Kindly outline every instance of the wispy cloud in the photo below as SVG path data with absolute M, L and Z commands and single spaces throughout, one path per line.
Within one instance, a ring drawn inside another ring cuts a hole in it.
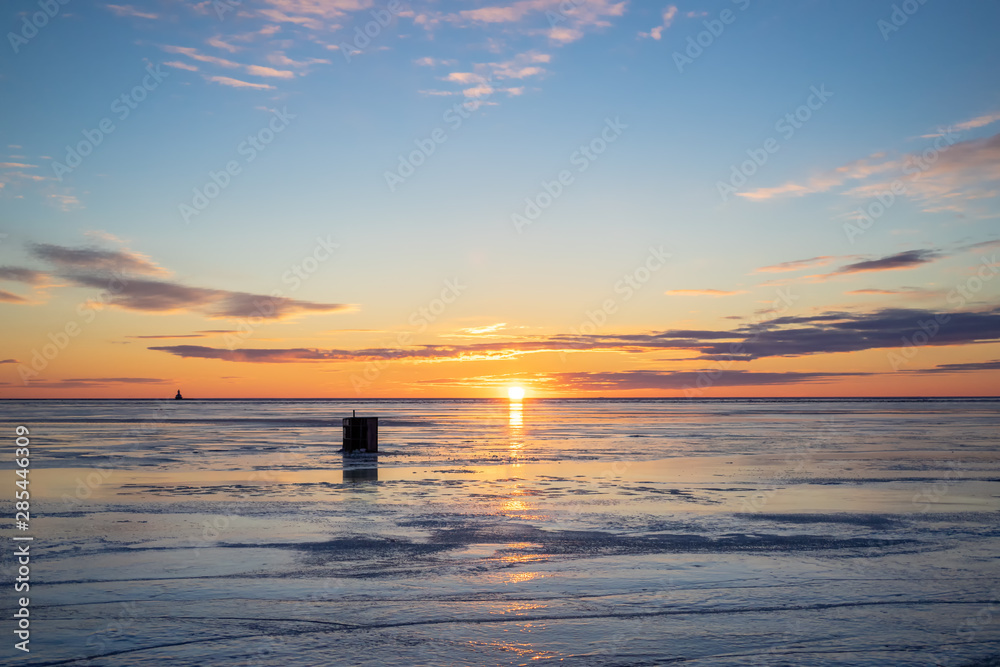
M 944 256 L 941 252 L 934 250 L 910 250 L 875 259 L 856 262 L 839 268 L 828 275 L 837 275 L 864 272 L 894 270 L 911 268 L 932 262 Z
M 74 195 L 65 193 L 51 193 L 46 196 L 51 200 L 63 211 L 71 211 L 82 207 L 82 203 L 80 202 L 79 198 Z
M 1000 111 L 995 113 L 985 114 L 953 125 L 949 129 L 953 131 L 966 131 L 987 126 L 1000 120 Z M 921 138 L 937 138 L 947 134 L 944 131 L 921 135 Z
M 826 265 L 838 259 L 836 256 L 819 256 L 806 259 L 790 261 L 758 268 L 753 273 L 765 273 L 788 272 L 814 268 Z
M 451 66 L 457 64 L 457 60 L 451 59 L 439 59 L 431 57 L 422 57 L 413 61 L 415 65 L 428 67 L 445 66 Z
M 161 47 L 164 52 L 186 56 L 197 61 L 208 63 L 227 68 L 241 68 L 241 64 L 228 59 L 201 53 L 196 48 L 170 45 L 166 45 Z
M 168 61 L 163 63 L 163 65 L 173 68 L 178 69 L 189 71 L 197 71 L 200 69 L 195 65 L 178 61 Z
M 892 160 L 881 152 L 799 182 L 791 181 L 777 186 L 760 188 L 737 194 L 747 199 L 761 201 L 785 197 L 797 197 L 835 190 L 855 181 L 868 181 L 838 192 L 852 198 L 869 199 L 903 187 L 904 195 L 919 202 L 926 212 L 947 211 L 963 211 L 970 201 L 996 197 L 1000 192 L 1000 134 L 985 138 L 969 140 L 936 147 L 929 157 L 922 152 L 909 153 Z M 963 125 L 980 127 L 993 121 L 991 115 L 968 121 Z
M 681 289 L 677 290 L 668 290 L 664 294 L 678 296 L 704 296 L 717 297 L 737 295 L 747 293 L 747 290 L 740 290 L 732 291 L 713 289 Z
M 534 19 L 540 18 L 550 26 L 541 32 L 554 44 L 566 44 L 580 39 L 589 31 L 610 26 L 610 19 L 624 15 L 627 2 L 614 2 L 610 0 L 575 0 L 569 3 L 562 0 L 520 0 L 507 5 L 496 5 L 467 10 L 444 16 L 442 20 L 459 25 L 467 24 L 482 25 L 526 24 Z M 538 28 L 530 27 L 527 31 L 536 32 Z
M 655 40 L 661 40 L 663 31 L 671 26 L 678 12 L 678 8 L 674 5 L 670 5 L 663 10 L 662 15 L 662 21 L 660 25 L 654 27 L 648 32 L 640 32 L 638 37 L 645 38 L 651 38 Z
M 983 362 L 968 362 L 939 364 L 932 368 L 924 369 L 914 369 L 905 372 L 916 373 L 944 373 L 967 372 L 995 371 L 1000 369 L 1000 360 L 992 360 Z
M 0 266 L 0 280 L 12 281 L 32 285 L 39 285 L 48 281 L 49 277 L 47 273 L 27 268 L 10 266 Z
M 879 152 L 812 177 L 801 183 L 790 182 L 774 187 L 761 188 L 738 193 L 738 196 L 753 200 L 765 200 L 782 197 L 795 197 L 828 191 L 849 181 L 865 179 L 877 174 L 901 168 L 901 161 L 887 159 L 885 152 Z
M 900 347 L 901 340 L 919 330 L 920 322 L 935 321 L 936 311 L 913 308 L 888 308 L 866 313 L 830 311 L 811 315 L 779 317 L 763 323 L 743 326 L 730 330 L 668 330 L 638 334 L 562 335 L 460 345 L 422 345 L 405 348 L 328 349 L 302 348 L 269 348 L 234 350 L 188 345 L 149 348 L 183 357 L 209 358 L 234 362 L 271 363 L 332 362 L 386 360 L 424 362 L 508 360 L 529 354 L 556 353 L 616 352 L 630 354 L 679 350 L 699 355 L 693 359 L 745 361 L 771 357 L 796 357 Z M 965 345 L 1000 341 L 1000 307 L 989 311 L 962 311 L 947 313 L 946 323 L 927 344 L 936 346 Z
M 287 70 L 278 70 L 273 68 L 262 66 L 251 65 L 246 67 L 246 70 L 249 74 L 257 76 L 288 79 L 296 77 L 293 71 Z
M 31 381 L 29 389 L 55 389 L 78 388 L 98 388 L 119 385 L 153 385 L 164 384 L 171 381 L 166 379 L 137 377 L 95 377 L 89 378 L 48 379 L 36 379 Z
M 249 82 L 229 77 L 221 76 L 211 76 L 206 78 L 208 81 L 230 87 L 269 90 L 274 89 L 274 86 L 266 84 Z
M 235 53 L 243 49 L 243 47 L 231 44 L 227 42 L 219 36 L 214 36 L 206 41 L 207 44 L 218 49 L 227 51 L 231 53 Z
M 50 244 L 34 244 L 28 247 L 32 255 L 55 266 L 59 277 L 76 286 L 104 290 L 104 303 L 127 310 L 162 313 L 181 312 L 196 312 L 212 318 L 236 318 L 259 317 L 265 320 L 278 320 L 309 313 L 343 312 L 355 308 L 347 304 L 310 302 L 286 297 L 190 286 L 171 281 L 148 278 L 168 276 L 170 272 L 153 262 L 148 256 L 128 249 L 112 250 L 90 247 L 69 247 Z M 17 267 L 10 267 L 10 275 L 25 278 L 34 278 Z M 19 303 L 24 299 L 13 295 Z
M 331 60 L 319 58 L 309 58 L 301 60 L 295 60 L 286 56 L 283 52 L 279 51 L 268 55 L 267 59 L 270 63 L 284 67 L 303 68 L 307 68 L 315 65 L 324 64 L 330 64 Z
M 326 313 L 350 311 L 354 307 L 347 304 L 311 302 L 282 297 L 234 291 L 187 286 L 176 282 L 141 279 L 123 280 L 107 293 L 106 300 L 110 305 L 129 310 L 164 313 L 179 312 L 197 312 L 212 318 L 238 318 L 259 317 L 266 320 L 278 320 L 309 313 Z M 64 276 L 79 286 L 108 290 L 108 283 L 107 277 L 85 274 L 68 274 Z
M 119 16 L 128 16 L 152 20 L 156 20 L 161 17 L 157 14 L 138 10 L 130 5 L 121 5 L 109 4 L 105 6 Z
M 0 302 L 13 303 L 26 303 L 27 299 L 18 295 L 12 293 L 4 290 L 0 290 Z
M 611 372 L 576 372 L 556 373 L 551 376 L 552 388 L 579 391 L 675 390 L 681 390 L 699 385 L 709 372 L 713 378 L 713 387 L 740 387 L 827 383 L 842 378 L 872 375 L 864 372 L 762 372 L 742 370 L 730 370 L 720 374 L 717 369 L 686 371 L 638 370 Z
M 253 76 L 289 79 L 296 77 L 292 70 L 280 70 L 266 66 L 242 64 L 228 59 L 202 53 L 193 47 L 167 45 L 160 47 L 168 53 L 183 55 L 196 61 L 210 64 L 227 69 L 240 69 Z M 211 81 L 235 87 L 272 88 L 264 84 L 257 84 L 241 81 L 227 77 L 217 76 L 205 77 Z M 171 66 L 181 69 L 193 69 L 175 61 L 171 61 Z
M 65 270 L 96 272 L 126 272 L 157 276 L 170 275 L 167 270 L 157 265 L 146 255 L 126 249 L 118 250 L 108 250 L 90 247 L 70 247 L 51 244 L 33 244 L 28 248 L 32 255 Z
M 192 333 L 182 334 L 135 335 L 129 335 L 125 338 L 138 339 L 179 339 L 212 337 L 224 334 L 233 334 L 238 333 L 237 330 L 203 330 Z

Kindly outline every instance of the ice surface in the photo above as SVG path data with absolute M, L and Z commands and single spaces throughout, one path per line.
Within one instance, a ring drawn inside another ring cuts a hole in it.
M 571 665 L 961 665 L 1000 653 L 999 401 L 873 401 L 527 401 L 515 420 L 499 401 L 183 401 L 8 401 L 0 405 L 4 425 L 27 424 L 32 432 L 32 653 L 17 664 L 184 665 L 519 665 L 555 662 Z M 357 407 L 381 418 L 379 456 L 345 457 L 339 454 L 339 418 Z M 5 576 L 13 577 L 10 530 L 3 541 Z

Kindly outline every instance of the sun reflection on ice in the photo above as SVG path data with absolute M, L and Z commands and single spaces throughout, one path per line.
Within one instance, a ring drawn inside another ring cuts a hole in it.
M 511 459 L 518 459 L 524 446 L 523 433 L 523 404 L 519 401 L 511 400 L 509 404 L 508 431 L 509 429 L 509 455 Z

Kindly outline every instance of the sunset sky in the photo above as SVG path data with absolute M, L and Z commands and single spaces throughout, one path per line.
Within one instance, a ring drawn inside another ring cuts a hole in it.
M 861 0 L 665 2 L 594 0 L 442 1 L 322 0 L 140 0 L 133 4 L 17 0 L 5 6 L 0 78 L 4 96 L 0 162 L 0 397 L 170 397 L 178 387 L 189 397 L 502 397 L 515 384 L 532 396 L 817 396 L 996 395 L 1000 376 L 1000 39 L 1000 4 Z

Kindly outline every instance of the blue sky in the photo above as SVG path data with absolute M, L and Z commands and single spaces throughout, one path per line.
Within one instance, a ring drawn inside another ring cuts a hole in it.
M 148 350 L 130 336 L 236 329 L 252 313 L 220 314 L 183 300 L 210 298 L 182 287 L 287 297 L 329 308 L 298 305 L 238 340 L 240 348 L 379 350 L 452 278 L 470 287 L 419 339 L 420 346 L 496 341 L 510 346 L 503 358 L 425 363 L 403 361 L 365 392 L 392 396 L 424 391 L 490 396 L 496 383 L 526 383 L 540 396 L 573 392 L 557 375 L 568 364 L 555 343 L 545 352 L 519 354 L 522 345 L 577 329 L 591 311 L 658 246 L 672 259 L 610 317 L 601 333 L 618 335 L 675 329 L 726 330 L 771 307 L 778 289 L 794 286 L 801 316 L 833 312 L 874 315 L 889 307 L 931 312 L 956 309 L 946 296 L 971 276 L 998 236 L 996 199 L 1000 89 L 996 85 L 998 7 L 987 3 L 786 2 L 644 3 L 602 0 L 384 3 L 364 0 L 101 4 L 71 1 L 32 34 L 45 3 L 18 2 L 8 8 L 0 80 L 6 95 L 0 198 L 2 266 L 45 272 L 28 284 L 9 271 L 1 306 L 18 323 L 3 355 L 11 395 L 48 395 L 54 390 L 162 392 L 158 385 L 191 377 L 221 396 L 234 389 L 215 381 L 221 374 L 242 376 L 255 396 L 276 384 L 287 393 L 307 368 L 310 395 L 344 395 L 357 390 L 349 379 L 384 352 L 321 363 L 234 362 L 221 352 Z M 113 300 L 104 316 L 27 386 L 17 370 L 94 288 L 79 272 L 107 268 L 107 257 L 39 253 L 38 243 L 148 259 L 140 274 L 168 284 L 141 287 L 170 293 Z M 902 386 L 897 372 L 884 376 L 887 346 L 864 351 L 820 350 L 738 366 L 853 368 L 864 375 L 753 389 L 861 393 Z M 573 372 L 702 371 L 707 361 L 686 349 L 665 355 L 649 350 L 582 353 L 574 347 Z M 945 345 L 933 341 L 916 369 L 993 360 L 997 348 L 979 337 Z M 518 230 L 511 220 L 565 169 L 573 180 L 531 225 Z M 318 238 L 333 239 L 339 250 L 295 289 L 282 276 L 316 248 Z M 61 181 L 54 166 L 106 118 L 115 128 Z M 114 383 L 86 360 L 103 346 L 148 382 Z M 445 138 L 403 182 L 387 188 L 386 173 L 435 133 Z M 895 181 L 905 189 L 863 234 L 845 227 Z M 771 139 L 768 158 L 723 202 L 719 184 Z M 182 212 L 230 161 L 240 172 L 195 216 Z M 580 172 L 580 148 L 598 139 L 609 123 L 621 130 Z M 988 282 L 962 308 L 993 312 L 997 283 Z M 955 374 L 954 384 L 982 390 L 995 375 L 989 369 Z M 909 253 L 879 269 L 834 273 L 837 267 Z M 809 272 L 760 272 L 760 268 L 814 258 Z M 247 138 L 281 127 L 248 163 Z M 359 53 L 351 42 L 366 26 L 374 35 Z M 915 386 L 930 392 L 942 373 L 928 372 Z M 121 95 L 143 97 L 123 119 Z M 794 134 L 775 124 L 798 111 Z M 76 376 L 93 379 L 85 388 L 64 384 Z M 676 391 L 670 381 L 638 392 Z M 677 54 L 697 55 L 679 71 Z M 912 162 L 937 141 L 928 161 Z M 702 52 L 689 51 L 690 40 L 703 40 Z

